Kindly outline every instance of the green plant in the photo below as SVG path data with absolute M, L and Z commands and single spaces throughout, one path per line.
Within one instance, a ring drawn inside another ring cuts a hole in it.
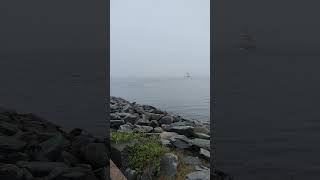
M 160 156 L 165 153 L 165 149 L 156 137 L 143 137 L 145 138 L 141 138 L 139 143 L 132 146 L 129 153 L 129 165 L 131 168 L 141 172 L 144 167 L 150 166 L 154 167 L 157 172 L 160 170 Z
M 126 132 L 111 132 L 110 139 L 112 143 L 117 143 L 115 144 L 127 142 L 138 139 L 142 136 L 140 133 Z

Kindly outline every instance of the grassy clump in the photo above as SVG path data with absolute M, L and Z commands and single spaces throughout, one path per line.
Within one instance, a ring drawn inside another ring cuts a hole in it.
M 124 132 L 111 132 L 110 139 L 112 143 L 116 143 L 116 144 L 120 143 L 129 142 L 133 140 L 139 139 L 142 135 L 140 133 Z
M 177 150 L 172 150 L 172 152 L 176 155 L 177 155 L 179 161 L 177 169 L 176 180 L 185 180 L 187 174 L 188 174 L 194 171 L 195 169 L 193 165 L 189 165 L 185 164 L 181 161 L 184 157 L 188 155 L 192 155 L 192 154 L 182 150 L 179 150 L 175 149 Z
M 140 143 L 133 145 L 130 149 L 129 161 L 129 165 L 131 168 L 136 170 L 140 172 L 145 168 L 150 166 L 155 167 L 155 171 L 159 173 L 160 167 L 160 156 L 164 154 L 166 150 L 159 141 L 157 137 L 145 137 L 140 139 Z

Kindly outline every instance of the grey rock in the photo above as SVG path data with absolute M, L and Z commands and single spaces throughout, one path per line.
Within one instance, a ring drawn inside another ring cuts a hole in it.
M 160 127 L 155 127 L 154 130 L 155 133 L 162 133 L 163 131 L 164 130 Z
M 201 139 L 197 138 L 193 139 L 192 138 L 191 144 L 200 148 L 207 149 L 205 150 L 210 150 L 210 140 Z
M 160 141 L 162 145 L 167 147 L 171 147 L 171 142 L 168 140 L 164 139 L 160 139 Z
M 6 121 L 0 121 L 0 133 L 5 135 L 10 136 L 15 134 L 19 131 L 18 127 L 13 124 L 5 122 Z
M 172 116 L 166 116 L 162 117 L 159 121 L 160 124 L 169 124 L 173 123 L 174 119 Z
M 187 174 L 186 179 L 187 180 L 209 180 L 210 178 L 210 170 L 208 169 L 202 169 L 202 170 L 194 172 Z
M 137 115 L 131 114 L 126 115 L 123 119 L 126 123 L 128 123 L 135 124 L 139 117 Z
M 189 136 L 187 137 L 192 137 L 192 133 L 193 135 L 192 131 L 193 127 L 191 126 L 173 126 L 169 125 L 171 126 L 167 126 L 165 130 L 166 130 L 170 132 L 175 132 L 179 134 Z
M 201 133 L 209 135 L 210 134 L 210 130 L 208 128 L 204 127 L 194 127 L 193 129 L 193 133 Z
M 104 144 L 100 143 L 90 143 L 83 149 L 83 153 L 85 161 L 89 163 L 95 168 L 99 168 L 103 167 L 108 163 L 107 148 Z
M 194 136 L 201 139 L 205 139 L 209 140 L 210 139 L 210 135 L 208 135 L 203 133 L 199 133 L 195 132 L 197 133 L 193 133 Z
M 133 131 L 132 126 L 133 125 L 126 124 L 125 125 L 121 125 L 118 130 L 118 131 L 125 132 L 132 132 Z
M 160 135 L 160 139 L 164 139 L 168 140 L 172 137 L 179 135 L 178 134 L 174 132 L 164 132 L 160 133 L 159 137 Z
M 166 153 L 161 157 L 160 164 L 160 168 L 161 174 L 169 178 L 174 178 L 177 172 L 178 161 L 178 157 L 175 154 L 171 153 Z
M 205 158 L 210 159 L 210 151 L 206 150 L 207 149 L 200 148 L 200 150 L 199 154 L 204 156 Z
M 150 113 L 148 114 L 150 117 L 150 119 L 154 120 L 158 120 L 157 121 L 161 119 L 164 115 L 160 114 Z
M 135 123 L 139 125 L 149 126 L 151 123 L 149 120 L 145 119 L 140 119 Z
M 110 113 L 110 119 L 117 120 L 121 120 L 121 118 L 118 114 L 114 113 Z
M 41 149 L 38 153 L 37 151 L 36 159 L 39 160 L 49 160 L 53 161 L 59 158 L 64 147 L 67 147 L 65 146 L 69 145 L 69 141 L 65 139 L 62 135 L 57 135 L 45 141 L 38 145 L 42 148 Z
M 183 158 L 182 161 L 184 164 L 189 165 L 200 165 L 201 163 L 199 158 L 197 157 L 189 156 L 187 156 Z
M 120 126 L 121 125 L 125 124 L 125 121 L 123 120 L 110 120 L 110 128 L 118 129 Z
M 181 149 L 186 149 L 191 147 L 192 145 L 190 144 L 190 140 L 184 136 L 182 135 L 176 135 L 178 136 L 171 137 L 169 141 L 172 142 L 170 143 L 176 147 L 176 148 Z
M 149 126 L 145 126 L 135 125 L 134 131 L 137 132 L 148 133 L 152 131 L 153 129 L 153 128 Z
M 151 126 L 154 128 L 158 127 L 159 125 L 158 121 L 156 120 L 151 120 L 150 125 Z
M 0 136 L 0 152 L 11 152 L 18 151 L 24 148 L 25 147 L 26 143 L 17 139 L 18 138 L 4 136 Z
M 122 112 L 130 113 L 133 112 L 133 109 L 131 105 L 129 104 L 126 105 L 122 107 Z
M 124 174 L 128 180 L 136 180 L 137 178 L 137 172 L 136 171 L 129 168 L 127 168 L 124 173 Z

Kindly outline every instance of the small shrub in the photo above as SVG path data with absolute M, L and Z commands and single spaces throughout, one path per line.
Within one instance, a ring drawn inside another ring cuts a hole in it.
M 165 153 L 165 149 L 156 137 L 145 137 L 140 139 L 140 143 L 134 145 L 130 148 L 129 157 L 129 165 L 131 168 L 136 170 L 140 172 L 146 167 L 149 166 L 155 167 L 155 171 L 158 172 L 160 169 L 160 156 Z
M 110 139 L 112 143 L 117 143 L 115 144 L 127 142 L 138 139 L 142 136 L 140 133 L 124 132 L 111 132 Z

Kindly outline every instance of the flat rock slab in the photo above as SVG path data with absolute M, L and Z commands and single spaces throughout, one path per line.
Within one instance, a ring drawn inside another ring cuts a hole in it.
M 208 150 L 210 150 L 210 140 L 201 139 L 197 138 L 193 139 L 192 139 L 190 143 L 195 146 Z

